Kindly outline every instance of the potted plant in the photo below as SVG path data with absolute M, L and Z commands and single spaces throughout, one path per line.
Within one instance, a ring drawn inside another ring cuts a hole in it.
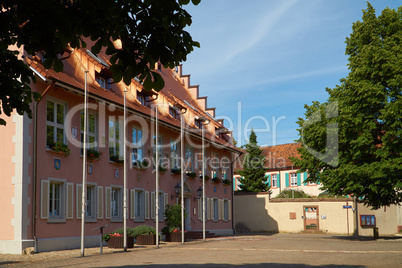
M 181 230 L 180 231 L 181 225 L 181 205 L 179 204 L 171 205 L 167 204 L 165 210 L 165 226 L 162 230 L 162 234 L 166 235 L 165 236 L 165 241 L 168 242 L 180 242 L 182 241 Z M 184 217 L 186 217 L 186 211 L 185 213 Z M 184 238 L 185 238 L 186 241 L 186 235 Z
M 196 173 L 194 172 L 186 172 L 186 176 L 193 179 L 196 177 Z
M 159 169 L 158 167 L 159 172 L 164 173 L 165 173 L 167 169 L 164 167 L 160 165 L 159 164 Z
M 133 230 L 133 236 L 135 237 L 137 245 L 155 245 L 156 243 L 156 232 L 155 228 L 152 227 L 147 225 L 142 225 L 135 227 Z
M 172 168 L 171 169 L 171 173 L 177 175 L 181 174 L 181 169 L 176 167 Z
M 92 162 L 99 161 L 101 159 L 102 155 L 102 153 L 97 150 L 93 148 L 89 148 L 88 150 L 87 148 L 87 159 L 89 163 L 94 163 Z
M 222 182 L 226 185 L 231 185 L 231 181 L 228 179 L 224 179 Z
M 109 248 L 124 248 L 124 228 L 120 228 L 111 233 L 106 234 L 103 236 L 103 240 L 107 242 Z M 131 228 L 127 228 L 127 248 L 133 248 L 134 246 L 134 242 L 133 229 Z
M 212 182 L 216 183 L 220 183 L 221 182 L 220 178 L 216 177 L 214 177 L 213 179 L 212 177 Z
M 141 160 L 143 161 L 137 160 L 137 164 L 140 169 L 147 169 L 149 165 L 149 162 L 145 159 Z
M 53 147 L 50 148 L 52 151 L 60 155 L 60 156 L 63 155 L 66 157 L 67 156 L 71 153 L 70 152 L 69 146 L 60 141 L 57 141 L 56 143 L 55 141 Z
M 109 160 L 111 161 L 119 164 L 124 163 L 124 160 L 120 159 L 120 157 L 121 156 L 112 154 L 110 155 L 109 156 Z
M 204 176 L 205 181 L 207 181 L 211 178 L 209 176 L 205 174 L 205 178 Z M 200 175 L 200 180 L 202 180 L 202 175 Z

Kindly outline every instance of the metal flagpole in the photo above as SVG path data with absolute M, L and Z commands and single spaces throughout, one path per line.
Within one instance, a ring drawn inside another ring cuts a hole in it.
M 202 212 L 203 230 L 203 239 L 204 243 L 206 240 L 206 236 L 205 219 L 205 153 L 204 130 L 205 125 L 202 122 L 202 160 L 202 190 L 203 188 L 202 197 L 202 203 L 203 207 Z
M 127 249 L 127 179 L 126 172 L 127 174 L 126 155 L 126 94 L 127 90 L 124 90 L 124 119 L 123 121 L 124 125 L 123 129 L 124 133 L 123 134 L 123 143 L 124 171 L 124 176 L 123 196 L 123 201 L 124 209 L 123 214 L 124 220 L 123 218 L 124 238 L 123 236 L 124 242 L 124 250 L 126 253 Z
M 158 249 L 159 245 L 159 196 L 159 183 L 158 179 L 159 175 L 159 164 L 158 137 L 158 105 L 155 106 L 155 110 L 156 116 L 155 114 L 156 121 L 155 139 L 156 147 L 155 153 L 156 151 L 155 160 L 156 179 L 156 194 L 155 192 L 156 198 L 156 207 L 155 205 L 156 211 L 155 215 L 156 217 L 156 246 Z
M 181 114 L 181 136 L 180 134 L 181 140 L 181 224 L 182 240 L 182 244 L 184 244 L 184 164 L 183 166 L 184 158 L 184 152 L 183 133 L 183 114 Z
M 87 77 L 88 71 L 85 71 L 85 79 L 84 100 L 84 125 L 83 146 L 83 167 L 82 188 L 82 205 L 81 210 L 82 208 L 81 223 L 81 256 L 84 257 L 85 239 L 85 225 L 86 203 L 86 170 L 87 152 L 86 148 L 87 148 L 86 144 L 87 136 Z

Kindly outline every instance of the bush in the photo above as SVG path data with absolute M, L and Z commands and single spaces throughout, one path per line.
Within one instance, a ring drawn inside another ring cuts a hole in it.
M 298 189 L 297 190 L 285 189 L 278 195 L 274 198 L 307 198 L 311 198 L 311 196 L 307 194 L 302 190 Z
M 181 226 L 181 206 L 180 204 L 176 204 L 172 205 L 167 204 L 165 208 L 165 214 L 164 212 L 165 221 L 165 225 L 166 225 L 162 230 L 163 234 L 171 233 L 174 229 L 179 228 L 180 230 Z M 186 217 L 186 212 L 184 212 L 184 217 Z
M 141 234 L 148 235 L 148 234 L 155 235 L 156 233 L 156 232 L 155 228 L 147 225 L 142 225 L 135 227 L 133 230 L 132 236 L 135 238 L 139 235 L 143 235 Z

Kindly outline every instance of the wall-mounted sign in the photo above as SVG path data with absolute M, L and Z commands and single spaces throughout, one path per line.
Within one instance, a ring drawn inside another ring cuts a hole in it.
M 350 205 L 344 205 L 343 208 L 345 209 L 349 209 L 353 207 Z
M 91 175 L 93 171 L 93 167 L 92 164 L 88 164 L 87 171 L 89 175 Z
M 71 133 L 73 138 L 76 139 L 78 132 L 77 128 L 73 127 L 71 129 Z
M 59 159 L 54 159 L 54 166 L 56 170 L 59 170 L 61 167 L 61 160 Z
M 119 177 L 119 169 L 115 169 L 114 171 L 114 175 L 117 180 Z

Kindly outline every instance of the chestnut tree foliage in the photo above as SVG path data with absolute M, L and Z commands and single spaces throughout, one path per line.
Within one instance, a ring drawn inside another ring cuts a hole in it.
M 137 76 L 142 80 L 145 89 L 161 90 L 164 85 L 163 78 L 154 70 L 155 62 L 160 61 L 162 65 L 171 68 L 180 64 L 193 49 L 200 46 L 184 28 L 192 23 L 191 17 L 182 6 L 189 4 L 190 0 L 38 0 L 2 0 L 0 6 L 0 113 L 4 113 L 9 117 L 14 108 L 20 114 L 26 113 L 31 117 L 30 103 L 32 102 L 32 93 L 30 87 L 31 80 L 34 80 L 34 74 L 24 63 L 21 59 L 17 58 L 18 52 L 9 49 L 10 45 L 22 46 L 28 54 L 33 55 L 39 51 L 43 52 L 45 56 L 43 63 L 45 68 L 52 68 L 58 72 L 63 71 L 63 64 L 58 55 L 70 45 L 73 49 L 87 46 L 83 38 L 89 38 L 97 43 L 89 49 L 95 54 L 99 53 L 102 47 L 106 47 L 106 54 L 111 56 L 110 60 L 114 83 L 123 80 L 126 84 L 130 84 L 131 79 Z M 121 39 L 123 49 L 116 49 L 111 41 Z M 198 5 L 201 0 L 191 0 L 194 5 Z M 5 124 L 4 120 L 0 119 L 0 124 Z
M 350 36 L 346 40 L 346 53 L 349 57 L 349 73 L 347 77 L 340 80 L 340 84 L 332 89 L 327 89 L 329 96 L 328 101 L 324 103 L 314 102 L 310 105 L 305 105 L 305 118 L 299 118 L 299 140 L 303 145 L 299 150 L 302 159 L 292 159 L 296 165 L 301 167 L 301 172 L 307 171 L 309 175 L 308 181 L 315 182 L 320 181 L 329 192 L 339 195 L 353 195 L 363 200 L 365 204 L 374 208 L 400 203 L 402 199 L 402 51 L 402 6 L 397 10 L 386 8 L 378 17 L 369 3 L 367 9 L 363 11 L 362 21 L 358 21 L 353 24 L 353 30 Z M 317 152 L 322 156 L 317 158 Z

